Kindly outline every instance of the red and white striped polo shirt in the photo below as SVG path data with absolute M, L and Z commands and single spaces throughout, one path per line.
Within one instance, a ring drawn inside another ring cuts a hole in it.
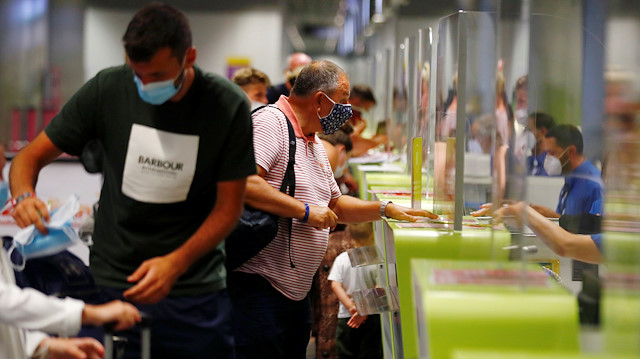
M 318 230 L 293 218 L 291 236 L 291 255 L 289 249 L 287 221 L 280 217 L 278 234 L 274 240 L 257 255 L 237 269 L 242 272 L 259 274 L 265 278 L 281 293 L 292 300 L 303 300 L 310 290 L 312 279 L 326 251 L 330 229 Z M 331 199 L 338 198 L 341 194 L 335 181 L 322 143 L 316 135 L 307 138 L 303 133 L 296 117 L 286 97 L 282 96 L 275 104 L 286 113 L 296 133 L 295 178 L 295 198 L 310 205 L 327 207 Z M 284 176 L 288 160 L 288 130 L 284 114 L 276 108 L 266 107 L 253 113 L 253 134 L 255 158 L 258 165 L 267 171 L 265 179 L 270 185 L 279 190 Z M 290 255 L 295 267 L 291 268 Z

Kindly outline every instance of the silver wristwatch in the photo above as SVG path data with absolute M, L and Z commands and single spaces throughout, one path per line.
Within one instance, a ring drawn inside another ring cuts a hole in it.
M 388 204 L 393 203 L 390 201 L 383 200 L 380 204 L 380 217 L 383 218 L 388 218 L 385 213 L 386 212 L 386 208 Z

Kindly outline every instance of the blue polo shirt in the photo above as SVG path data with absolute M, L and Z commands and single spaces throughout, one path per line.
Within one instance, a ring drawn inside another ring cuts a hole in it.
M 561 191 L 556 212 L 560 214 L 575 215 L 586 213 L 597 215 L 602 215 L 602 205 L 604 194 L 604 188 L 600 171 L 589 161 L 585 160 L 565 178 L 565 183 Z
M 592 234 L 591 237 L 594 243 L 597 247 L 601 254 L 602 252 L 603 254 L 602 239 L 602 234 Z

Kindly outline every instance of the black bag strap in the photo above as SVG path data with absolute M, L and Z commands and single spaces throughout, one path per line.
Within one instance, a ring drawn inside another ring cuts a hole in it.
M 289 120 L 285 113 L 285 118 L 287 122 L 289 137 L 289 157 L 287 166 L 281 187 L 280 191 L 286 194 L 286 187 L 289 186 L 289 194 L 291 197 L 295 197 L 295 174 L 294 170 L 296 146 L 296 139 L 295 135 L 294 130 Z M 288 247 L 290 263 L 291 268 L 295 268 L 295 266 L 292 259 L 291 244 L 292 218 L 287 218 L 288 228 Z
M 287 188 L 289 189 L 288 193 L 291 197 L 295 197 L 295 173 L 294 169 L 296 149 L 296 138 L 294 130 L 290 121 L 284 112 L 275 105 L 265 105 L 255 109 L 250 113 L 253 113 L 266 107 L 277 108 L 284 116 L 287 124 L 288 130 L 289 156 L 286 171 L 280 188 L 280 192 L 287 193 Z M 287 218 L 288 228 L 288 241 L 289 241 L 288 245 L 290 264 L 291 268 L 295 268 L 295 266 L 292 259 L 291 244 L 292 218 Z
M 280 111 L 284 116 L 287 123 L 288 130 L 289 144 L 289 157 L 287 166 L 283 180 L 280 188 L 280 192 L 287 193 L 287 186 L 289 190 L 288 194 L 292 197 L 296 196 L 295 195 L 295 174 L 294 169 L 296 149 L 296 138 L 294 130 L 290 121 L 284 112 L 276 106 L 272 104 L 269 105 L 264 105 L 252 110 L 251 114 L 256 112 L 267 107 L 274 108 Z

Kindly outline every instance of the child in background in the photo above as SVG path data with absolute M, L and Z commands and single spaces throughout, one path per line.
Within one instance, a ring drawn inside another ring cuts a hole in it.
M 375 265 L 359 267 L 352 267 L 347 252 L 342 252 L 335 260 L 328 278 L 331 282 L 332 289 L 338 298 L 340 302 L 336 332 L 336 350 L 339 359 L 354 358 L 382 358 L 381 335 L 380 319 L 379 315 L 362 316 L 358 314 L 355 304 L 351 297 L 351 293 L 365 289 L 377 287 L 377 269 Z M 357 247 L 374 245 L 372 223 L 359 223 L 347 225 L 347 232 L 354 240 Z

